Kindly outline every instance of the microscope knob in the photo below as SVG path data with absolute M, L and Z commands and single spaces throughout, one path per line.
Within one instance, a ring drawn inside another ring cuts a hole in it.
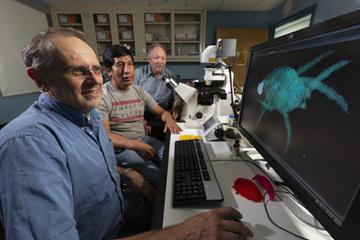
M 203 116 L 204 115 L 200 112 L 198 112 L 195 114 L 196 118 L 201 119 Z
M 223 128 L 217 128 L 216 130 L 215 128 L 214 135 L 219 139 L 223 139 L 224 137 L 224 132 Z

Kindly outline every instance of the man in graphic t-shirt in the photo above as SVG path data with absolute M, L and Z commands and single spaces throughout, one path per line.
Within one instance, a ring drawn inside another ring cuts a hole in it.
M 124 46 L 116 45 L 104 52 L 103 60 L 111 80 L 103 86 L 103 91 L 102 102 L 98 108 L 102 121 L 115 148 L 121 150 L 117 156 L 119 165 L 125 168 L 132 168 L 136 169 L 155 187 L 158 179 L 160 160 L 162 159 L 163 147 L 163 143 L 155 138 L 146 135 L 144 127 L 144 112 L 146 108 L 161 119 L 165 123 L 164 132 L 169 130 L 172 133 L 177 133 L 181 130 L 172 117 L 170 113 L 166 111 L 157 104 L 150 94 L 138 86 L 132 85 L 134 78 L 134 66 L 133 57 L 130 51 Z

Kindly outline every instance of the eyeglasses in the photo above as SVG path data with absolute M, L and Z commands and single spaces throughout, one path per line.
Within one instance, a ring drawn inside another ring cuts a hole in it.
M 79 66 L 81 67 L 68 68 L 66 71 L 68 74 L 74 77 L 85 77 L 91 75 L 91 72 L 96 75 L 97 75 L 101 74 L 101 70 L 100 66 L 94 66 L 90 68 L 85 67 L 83 66 Z

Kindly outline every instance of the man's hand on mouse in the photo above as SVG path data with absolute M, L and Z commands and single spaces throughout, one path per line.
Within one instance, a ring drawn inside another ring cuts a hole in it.
M 235 209 L 231 207 L 223 207 L 225 208 L 214 209 L 207 212 L 201 213 L 194 216 L 185 221 L 182 225 L 184 226 L 184 231 L 187 232 L 188 239 L 202 239 L 206 240 L 225 239 L 245 239 L 254 235 L 248 227 L 247 227 L 240 221 L 237 219 L 241 219 L 242 215 Z M 235 218 L 238 221 L 234 221 Z

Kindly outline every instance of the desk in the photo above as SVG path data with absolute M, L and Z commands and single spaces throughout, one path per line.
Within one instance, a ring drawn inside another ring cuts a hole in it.
M 224 200 L 220 206 L 231 206 L 236 208 L 244 215 L 242 220 L 253 232 L 255 236 L 251 239 L 262 240 L 297 240 L 300 239 L 274 226 L 268 219 L 262 202 L 258 203 L 252 202 L 241 196 L 236 194 L 232 187 L 234 181 L 239 177 L 251 179 L 257 173 L 262 174 L 260 170 L 250 164 L 243 161 L 225 161 L 213 161 L 212 164 L 224 197 Z M 162 167 L 162 177 L 159 192 L 158 200 L 155 207 L 155 211 L 153 219 L 153 228 L 161 228 L 180 223 L 189 217 L 206 210 L 207 209 L 173 208 L 172 204 L 173 167 L 174 151 L 174 142 L 179 140 L 179 135 L 184 134 L 201 134 L 201 129 L 183 129 L 182 133 L 178 135 L 167 135 L 163 164 Z M 273 220 L 282 227 L 294 233 L 309 239 L 314 239 L 318 240 L 327 239 L 332 239 L 326 231 L 314 228 L 305 223 L 301 220 L 285 205 L 283 201 L 277 200 L 267 204 L 269 213 Z M 212 142 L 207 144 L 212 148 L 215 155 L 220 159 L 230 159 L 234 157 L 230 148 L 231 144 L 224 142 Z M 215 151 L 222 148 L 221 152 Z

